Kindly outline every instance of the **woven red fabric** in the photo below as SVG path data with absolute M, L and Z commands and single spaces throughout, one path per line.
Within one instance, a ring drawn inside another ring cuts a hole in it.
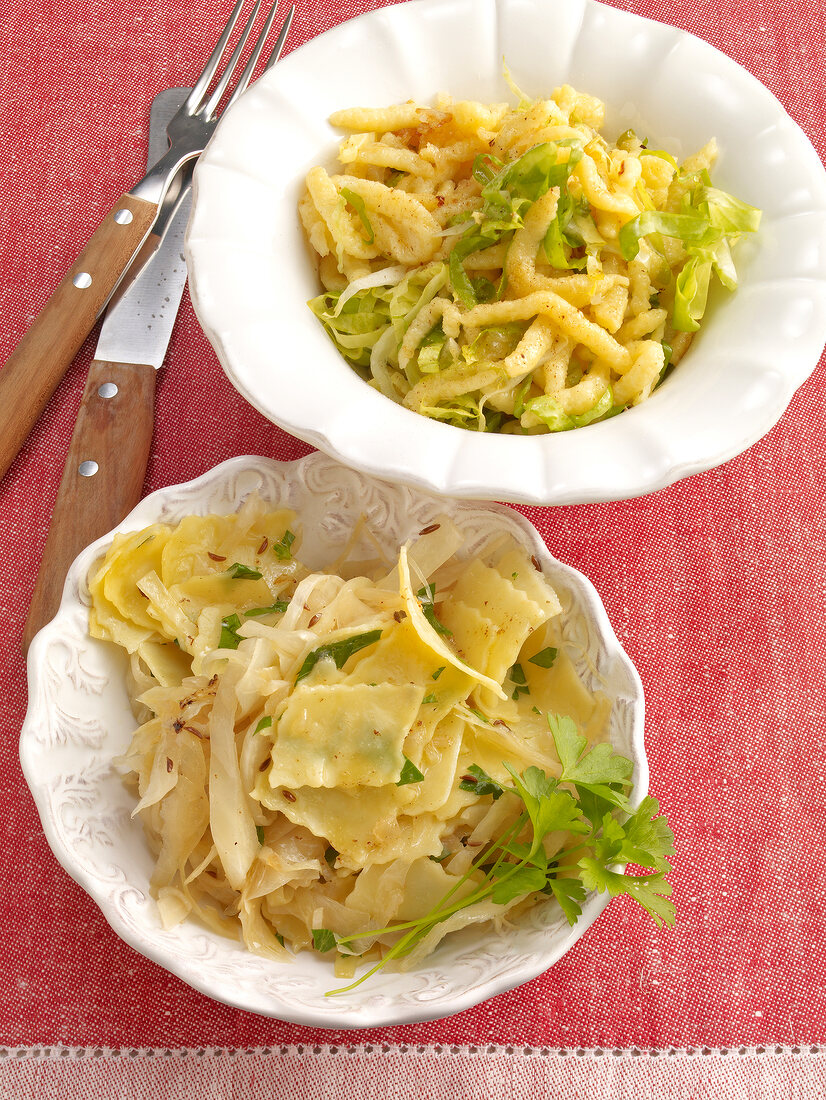
M 524 987 L 444 1021 L 357 1035 L 358 1040 L 413 1043 L 528 1044 L 538 1047 L 653 1047 L 815 1042 L 826 1038 L 824 727 L 826 494 L 824 490 L 826 379 L 822 364 L 775 429 L 741 458 L 643 499 L 607 505 L 523 510 L 539 528 L 553 553 L 590 576 L 646 686 L 651 783 L 679 838 L 673 882 L 680 923 L 660 933 L 635 906 L 618 899 L 560 964 Z M 58 866 L 45 841 L 17 759 L 16 742 L 26 706 L 26 681 L 18 643 L 92 346 L 90 339 L 0 490 L 0 603 L 3 613 L 0 767 L 0 878 L 2 882 L 0 1042 L 135 1046 L 244 1046 L 354 1041 L 353 1033 L 318 1032 L 229 1009 L 196 993 L 119 942 L 92 903 Z M 0 253 L 3 284 L 0 356 L 6 357 L 105 210 L 142 172 L 150 99 L 163 87 L 191 83 L 229 6 L 216 0 L 149 5 L 143 0 L 6 0 L 0 32 L 0 159 Z M 826 143 L 826 9 L 814 0 L 625 0 L 617 6 L 693 31 L 723 50 L 767 84 L 823 154 Z M 158 390 L 158 416 L 146 491 L 191 478 L 238 452 L 292 459 L 308 451 L 247 406 L 227 382 L 185 299 Z M 302 0 L 290 46 L 379 3 L 368 0 Z

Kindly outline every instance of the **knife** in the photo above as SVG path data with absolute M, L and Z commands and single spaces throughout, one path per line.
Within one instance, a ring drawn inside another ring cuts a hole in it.
M 191 203 L 191 169 L 176 194 L 168 198 L 132 269 L 138 273 L 120 289 L 107 310 L 89 372 L 59 489 L 23 636 L 24 654 L 36 632 L 57 612 L 69 565 L 83 548 L 118 524 L 140 499 L 149 456 L 153 430 L 156 370 L 162 365 L 175 322 L 187 274 L 183 251 L 183 241 Z M 174 87 L 160 92 L 153 101 L 150 116 L 148 164 L 154 164 L 167 150 L 166 125 L 190 91 Z

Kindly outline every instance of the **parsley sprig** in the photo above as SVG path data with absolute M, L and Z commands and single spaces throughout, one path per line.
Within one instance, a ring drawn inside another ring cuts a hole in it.
M 603 743 L 590 749 L 571 718 L 547 715 L 561 766 L 559 779 L 532 765 L 520 774 L 506 764 L 514 785 L 499 783 L 474 764 L 461 779 L 460 789 L 496 799 L 506 793 L 519 799 L 523 809 L 499 837 L 482 850 L 467 872 L 427 914 L 418 919 L 337 938 L 337 946 L 351 952 L 358 939 L 400 932 L 399 938 L 386 952 L 382 959 L 352 984 L 329 993 L 342 993 L 353 989 L 393 959 L 408 955 L 436 926 L 463 909 L 488 900 L 504 906 L 515 899 L 541 893 L 555 897 L 572 926 L 580 916 L 587 891 L 608 892 L 611 897 L 627 893 L 651 915 L 657 925 L 674 923 L 674 906 L 668 899 L 672 890 L 664 875 L 671 869 L 667 857 L 673 853 L 673 835 L 654 798 L 646 796 L 635 810 L 627 799 L 634 764 Z M 549 854 L 544 842 L 547 835 L 559 832 L 569 834 L 569 842 Z M 628 862 L 652 869 L 650 874 L 624 875 L 616 866 Z M 473 889 L 457 899 L 456 892 L 470 880 Z

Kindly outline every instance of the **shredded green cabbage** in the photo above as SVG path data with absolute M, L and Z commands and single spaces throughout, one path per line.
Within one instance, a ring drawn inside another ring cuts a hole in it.
M 349 362 L 358 367 L 371 367 L 372 352 L 380 339 L 391 327 L 399 344 L 411 320 L 447 283 L 446 265 L 437 263 L 413 270 L 395 285 L 366 288 L 350 296 L 340 311 L 336 308 L 342 292 L 327 292 L 311 300 L 308 306 L 322 323 L 340 351 Z
M 366 238 L 367 244 L 372 244 L 374 240 L 374 232 L 371 223 L 367 214 L 366 205 L 362 197 L 349 189 L 342 187 L 340 194 L 353 208 L 356 212 L 367 234 Z
M 505 164 L 491 154 L 476 156 L 472 175 L 482 187 L 481 194 L 483 204 L 479 221 L 474 221 L 452 250 L 449 259 L 450 283 L 457 299 L 467 309 L 487 299 L 480 296 L 461 262 L 473 253 L 491 246 L 521 227 L 524 214 L 531 205 L 551 188 L 564 186 L 572 170 L 583 154 L 582 144 L 567 138 L 563 141 L 542 143 L 533 147 L 516 160 Z M 573 203 L 565 206 L 566 228 L 573 211 Z
M 554 399 L 548 396 L 537 397 L 527 402 L 525 409 L 539 417 L 551 432 L 566 431 L 585 426 L 606 417 L 614 407 L 612 391 L 609 386 L 590 409 L 581 414 L 575 415 L 566 413 Z
M 623 226 L 618 237 L 624 259 L 631 260 L 638 256 L 641 238 L 659 234 L 679 240 L 685 245 L 686 260 L 676 279 L 672 323 L 677 331 L 696 332 L 705 311 L 712 272 L 716 274 L 727 290 L 734 290 L 737 286 L 737 277 L 731 256 L 730 245 L 742 233 L 756 233 L 760 222 L 760 211 L 725 192 L 706 184 L 702 184 L 684 198 L 684 212 L 672 213 L 653 210 L 644 211 Z
M 368 367 L 370 363 L 370 352 L 378 339 L 386 329 L 390 319 L 389 306 L 387 298 L 389 292 L 381 288 L 370 288 L 351 296 L 339 312 L 335 309 L 341 294 L 334 292 L 326 292 L 308 302 L 310 308 L 323 325 L 344 357 L 355 366 Z

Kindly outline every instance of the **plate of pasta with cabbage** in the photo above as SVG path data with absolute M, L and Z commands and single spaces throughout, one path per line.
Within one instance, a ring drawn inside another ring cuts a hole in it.
M 647 793 L 642 687 L 592 587 L 581 574 L 553 559 L 528 521 L 504 506 L 455 502 L 359 475 L 317 453 L 294 463 L 235 458 L 194 482 L 156 492 L 74 563 L 58 617 L 36 637 L 30 652 L 30 707 L 21 737 L 21 759 L 53 851 L 127 942 L 213 998 L 279 1018 L 334 1028 L 409 1022 L 452 1013 L 542 973 L 579 937 L 613 897 L 623 895 L 661 928 L 675 920 L 668 874 L 674 838 L 656 799 Z
M 265 76 L 222 123 L 196 170 L 196 196 L 186 244 L 195 310 L 231 381 L 270 420 L 355 468 L 452 496 L 552 504 L 628 499 L 719 464 L 748 448 L 774 424 L 816 364 L 826 341 L 826 173 L 807 138 L 755 76 L 691 34 L 586 0 L 566 4 L 415 0 L 361 16 L 311 41 Z

